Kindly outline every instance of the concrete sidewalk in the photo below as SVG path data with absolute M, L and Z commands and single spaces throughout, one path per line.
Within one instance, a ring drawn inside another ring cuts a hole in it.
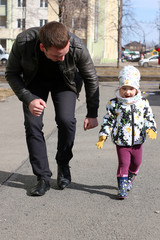
M 144 145 L 143 158 L 143 162 L 139 173 L 135 181 L 133 190 L 128 195 L 128 199 L 123 201 L 117 200 L 117 184 L 116 180 L 117 160 L 115 148 L 110 139 L 106 140 L 103 150 L 97 150 L 95 144 L 98 138 L 98 134 L 100 127 L 84 132 L 83 129 L 83 123 L 86 113 L 85 100 L 83 91 L 76 109 L 77 127 L 77 131 L 74 149 L 74 157 L 71 161 L 72 182 L 69 188 L 62 191 L 58 190 L 56 185 L 57 167 L 54 159 L 56 152 L 57 136 L 57 132 L 56 128 L 53 124 L 53 119 L 51 102 L 49 100 L 45 115 L 45 125 L 46 123 L 45 135 L 47 139 L 47 145 L 50 167 L 53 173 L 51 184 L 51 189 L 42 197 L 29 197 L 27 193 L 31 186 L 36 183 L 36 178 L 33 174 L 28 159 L 28 155 L 25 145 L 25 141 L 23 125 L 23 118 L 21 111 L 21 105 L 15 97 L 11 97 L 4 103 L 0 103 L 1 111 L 2 115 L 0 125 L 2 133 L 0 142 L 1 146 L 0 174 L 3 184 L 0 188 L 0 239 L 7 240 L 40 240 L 44 239 L 49 240 L 113 240 L 115 239 L 120 240 L 124 239 L 159 240 L 160 232 L 160 184 L 159 177 L 160 169 L 159 156 L 160 152 L 159 148 L 160 144 L 159 135 L 157 140 L 147 140 Z M 146 92 L 153 110 L 156 116 L 156 120 L 159 130 L 160 120 L 160 97 L 157 87 L 157 83 L 142 82 L 142 91 Z M 100 124 L 105 113 L 105 106 L 107 101 L 114 96 L 114 91 L 118 83 L 100 83 L 100 95 L 99 124 Z
M 22 107 L 22 103 L 18 100 L 16 96 L 12 96 L 8 98 L 3 102 L 0 102 L 1 115 L 0 122 L 0 132 L 1 136 L 0 139 L 0 151 L 1 155 L 0 164 L 0 169 L 7 173 L 0 176 L 0 184 L 5 181 L 8 177 L 10 173 L 14 172 L 28 157 L 28 152 L 25 139 L 24 120 Z M 46 140 L 50 136 L 53 130 L 57 128 L 54 119 L 54 110 L 52 102 L 50 95 L 47 104 L 47 108 L 45 109 L 44 120 L 44 133 Z M 80 98 L 77 102 L 76 108 L 83 104 L 85 100 L 84 95 L 84 91 L 83 89 Z

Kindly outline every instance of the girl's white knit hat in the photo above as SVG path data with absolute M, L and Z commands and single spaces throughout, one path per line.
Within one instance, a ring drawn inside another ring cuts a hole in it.
M 118 79 L 119 77 L 119 89 L 123 86 L 129 86 L 133 87 L 138 90 L 140 86 L 139 84 L 140 78 L 140 73 L 138 69 L 133 66 L 129 65 L 128 66 L 124 66 L 122 70 L 120 71 L 119 75 Z

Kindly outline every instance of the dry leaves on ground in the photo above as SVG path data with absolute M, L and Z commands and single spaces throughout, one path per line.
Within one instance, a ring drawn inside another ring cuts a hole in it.
M 14 95 L 14 93 L 11 89 L 7 88 L 0 88 L 0 101 L 4 101 L 7 97 Z
M 97 74 L 100 76 L 116 76 L 118 77 L 120 71 L 123 67 L 121 66 L 120 68 L 112 67 L 102 67 L 98 66 L 100 67 L 96 67 Z M 141 76 L 158 76 L 159 78 L 160 74 L 160 67 L 150 67 L 146 68 L 137 66 L 134 66 L 139 69 Z

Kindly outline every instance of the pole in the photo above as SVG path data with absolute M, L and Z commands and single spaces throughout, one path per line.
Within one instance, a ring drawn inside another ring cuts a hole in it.
M 117 48 L 118 53 L 117 66 L 118 69 L 119 67 L 119 63 L 121 56 L 121 51 L 122 45 L 121 47 L 122 33 L 122 10 L 123 0 L 118 0 L 118 37 L 117 44 L 118 50 Z

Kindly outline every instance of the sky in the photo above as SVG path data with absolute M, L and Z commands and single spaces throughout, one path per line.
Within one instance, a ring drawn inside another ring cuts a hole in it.
M 137 35 L 130 34 L 124 42 L 124 44 L 129 43 L 126 41 L 140 41 L 143 43 L 145 39 L 146 44 L 154 42 L 157 44 L 159 43 L 159 32 L 157 28 L 155 23 L 158 19 L 159 17 L 159 25 L 160 23 L 160 0 L 131 0 L 131 7 L 132 7 L 131 11 L 132 11 L 134 15 L 133 16 L 136 20 L 142 29 L 141 33 Z

